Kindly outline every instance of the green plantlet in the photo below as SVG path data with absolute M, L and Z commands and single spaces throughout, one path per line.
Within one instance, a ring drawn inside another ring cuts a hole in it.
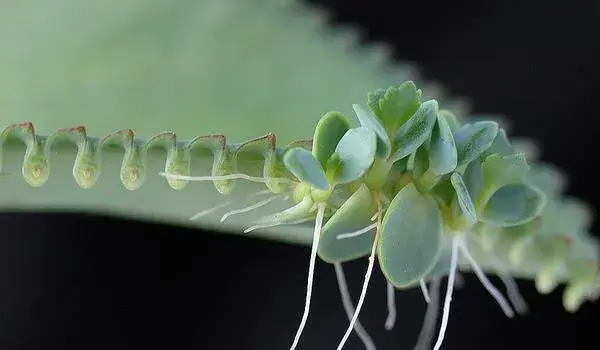
M 343 348 L 352 330 L 357 332 L 369 350 L 375 349 L 372 341 L 357 319 L 367 294 L 370 277 L 377 260 L 386 279 L 389 314 L 384 327 L 392 329 L 395 317 L 394 290 L 420 287 L 429 307 L 417 348 L 429 347 L 432 342 L 440 279 L 448 276 L 440 330 L 433 349 L 439 350 L 449 323 L 450 303 L 459 271 L 473 271 L 507 316 L 526 312 L 527 308 L 511 275 L 535 279 L 537 290 L 546 294 L 563 282 L 567 283 L 563 303 L 566 310 L 575 311 L 585 300 L 595 300 L 600 294 L 598 246 L 586 233 L 592 216 L 581 202 L 561 198 L 564 182 L 560 173 L 544 164 L 528 164 L 524 153 L 509 142 L 505 131 L 497 122 L 483 120 L 464 124 L 434 99 L 421 102 L 422 93 L 411 80 L 396 87 L 377 90 L 367 95 L 369 110 L 353 104 L 357 122 L 352 124 L 339 112 L 327 112 L 317 123 L 312 140 L 296 141 L 283 148 L 276 147 L 274 133 L 238 144 L 228 144 L 224 135 L 199 136 L 188 141 L 178 140 L 173 132 L 163 132 L 147 140 L 137 138 L 132 130 L 121 130 L 102 137 L 89 137 L 84 127 L 61 129 L 47 137 L 36 134 L 31 123 L 12 124 L 3 130 L 0 146 L 10 151 L 19 141 L 26 146 L 22 169 L 24 181 L 37 188 L 50 180 L 50 157 L 55 147 L 69 142 L 76 145 L 77 153 L 72 172 L 76 184 L 90 192 L 101 179 L 103 156 L 120 147 L 123 151 L 119 173 L 122 186 L 133 193 L 159 176 L 150 172 L 157 148 L 167 152 L 159 174 L 166 178 L 169 188 L 182 195 L 194 187 L 190 183 L 210 181 L 220 194 L 231 195 L 238 179 L 265 185 L 266 190 L 242 193 L 251 199 L 254 195 L 273 194 L 248 206 L 228 211 L 221 217 L 221 221 L 270 206 L 277 199 L 289 200 L 291 205 L 239 222 L 246 225 L 245 233 L 257 232 L 287 224 L 304 231 L 313 220 L 311 239 L 299 240 L 311 246 L 304 311 L 290 349 L 297 348 L 309 316 L 316 257 L 334 265 L 349 324 L 338 345 L 338 350 Z M 369 262 L 356 308 L 351 303 L 341 264 L 368 256 Z M 508 301 L 486 276 L 486 272 L 498 274 L 508 291 Z M 208 160 L 211 174 L 194 176 L 195 163 Z M 230 204 L 223 203 L 191 216 L 195 220 Z

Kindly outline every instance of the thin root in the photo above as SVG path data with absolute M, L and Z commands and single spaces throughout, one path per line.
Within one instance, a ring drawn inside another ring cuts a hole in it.
M 381 202 L 378 195 L 376 198 L 378 208 L 377 227 L 369 259 L 369 262 L 365 276 L 360 296 L 355 312 L 345 333 L 336 350 L 341 350 L 349 337 L 352 330 L 357 319 L 365 299 L 369 281 L 371 276 L 374 265 L 376 248 L 377 247 L 378 235 L 381 229 L 382 209 Z
M 430 303 L 428 304 L 422 328 L 418 338 L 418 340 L 414 350 L 427 350 L 431 349 L 431 344 L 436 323 L 438 317 L 439 309 L 439 305 L 440 279 L 436 278 L 437 279 L 433 279 L 430 285 L 431 296 Z
M 374 228 L 376 228 L 377 224 L 375 223 L 356 231 L 348 233 L 341 234 L 335 237 L 339 240 L 359 236 L 370 231 Z
M 251 211 L 259 208 L 266 205 L 271 202 L 284 196 L 282 195 L 278 195 L 266 199 L 249 206 L 243 208 L 232 210 L 228 212 L 223 215 L 220 221 L 223 222 L 229 217 L 233 215 L 239 214 Z
M 424 280 L 420 278 L 419 282 L 422 293 L 426 302 L 429 303 L 430 303 L 430 297 L 428 289 L 426 284 Z
M 218 181 L 240 179 L 247 180 L 253 182 L 265 183 L 271 181 L 275 182 L 292 184 L 294 181 L 290 179 L 286 178 L 280 178 L 258 177 L 240 173 L 223 175 L 207 176 L 191 176 L 171 174 L 164 172 L 159 172 L 159 175 L 171 179 L 179 180 L 196 181 Z
M 458 237 L 454 237 L 452 241 L 452 245 L 451 264 L 448 279 L 443 310 L 441 325 L 439 334 L 433 350 L 439 350 L 443 342 L 448 324 L 449 315 L 450 311 L 450 307 L 455 281 L 454 281 L 457 268 L 458 256 L 458 246 L 459 244 Z
M 189 220 L 193 221 L 198 219 L 213 212 L 222 208 L 226 207 L 232 203 L 230 201 L 226 201 L 228 202 L 222 203 L 216 206 L 199 212 L 191 217 L 190 218 Z
M 304 218 L 306 219 L 301 219 L 284 223 L 278 223 L 266 224 L 256 225 L 249 227 L 242 232 L 247 233 L 248 233 L 255 230 L 260 229 L 273 227 L 285 225 L 293 225 L 303 223 L 308 221 L 312 219 L 310 218 Z
M 457 237 L 459 249 L 460 249 L 462 254 L 469 262 L 480 281 L 483 285 L 499 304 L 506 316 L 510 318 L 514 317 L 514 312 L 508 302 L 495 286 L 489 280 L 484 273 L 480 267 L 471 255 L 461 238 Z
M 306 323 L 310 309 L 310 305 L 316 260 L 317 249 L 322 227 L 325 209 L 325 203 L 318 204 L 317 214 L 315 222 L 314 234 L 312 243 L 308 275 L 307 288 L 304 311 L 300 324 L 295 336 L 293 343 L 290 348 L 290 350 L 294 350 L 298 343 L 301 335 Z
M 522 315 L 526 314 L 528 311 L 528 307 L 527 303 L 521 294 L 520 294 L 518 286 L 514 278 L 511 277 L 503 266 L 499 258 L 495 254 L 491 253 L 491 257 L 495 266 L 495 267 L 498 272 L 498 276 L 501 280 L 505 286 L 509 300 L 515 308 L 516 312 Z M 481 244 L 478 240 L 472 239 L 472 241 L 476 241 L 481 247 Z
M 395 293 L 394 286 L 388 282 L 387 285 L 387 297 L 388 315 L 384 325 L 386 330 L 390 331 L 394 327 L 396 319 Z
M 341 263 L 334 263 L 334 266 L 339 287 L 345 312 L 349 320 L 351 320 L 355 310 L 352 303 L 350 295 Z M 359 320 L 357 320 L 354 326 L 354 330 L 365 346 L 366 350 L 377 350 L 371 338 L 367 332 L 361 324 Z

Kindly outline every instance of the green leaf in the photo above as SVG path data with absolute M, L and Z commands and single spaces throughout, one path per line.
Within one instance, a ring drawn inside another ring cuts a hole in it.
M 325 191 L 329 189 L 329 184 L 320 165 L 311 152 L 303 148 L 293 148 L 286 152 L 283 159 L 285 165 L 289 171 L 301 181 L 310 185 L 315 188 Z
M 483 154 L 484 158 L 492 154 L 499 154 L 502 156 L 506 156 L 511 155 L 517 153 L 517 151 L 511 144 L 507 137 L 506 132 L 503 128 L 499 128 L 498 132 L 492 144 Z
M 434 266 L 440 255 L 442 247 L 442 218 L 436 202 L 429 196 L 420 194 L 412 183 L 403 188 L 390 203 L 383 220 L 378 249 L 378 256 L 381 268 L 388 281 L 393 285 L 400 288 L 410 286 L 426 276 Z
M 530 168 L 526 161 L 525 156 L 521 153 L 508 156 L 502 156 L 498 154 L 494 154 L 487 157 L 482 164 L 482 171 L 483 185 L 476 201 L 477 212 L 481 211 L 494 192 L 498 190 L 505 185 L 516 184 L 525 182 L 528 172 Z
M 354 128 L 347 131 L 338 144 L 335 151 L 341 162 L 341 166 L 335 177 L 335 181 L 340 184 L 349 183 L 363 176 L 370 167 L 375 158 L 377 143 L 377 138 L 375 133 L 371 129 L 364 127 Z
M 388 158 L 391 151 L 391 142 L 387 133 L 385 129 L 377 117 L 372 113 L 363 109 L 358 104 L 353 104 L 353 108 L 361 125 L 367 127 L 375 132 L 377 136 L 377 152 L 378 156 L 384 159 Z
M 459 173 L 455 172 L 451 176 L 451 181 L 452 185 L 455 190 L 456 194 L 456 198 L 462 212 L 462 215 L 467 219 L 470 224 L 474 224 L 477 219 L 475 208 L 468 190 Z
M 413 81 L 406 81 L 398 87 L 391 87 L 386 90 L 380 89 L 368 95 L 369 105 L 380 120 L 387 131 L 390 135 L 394 135 L 397 131 L 419 108 L 421 95 L 415 85 Z
M 504 186 L 494 193 L 482 212 L 479 219 L 483 222 L 502 227 L 520 225 L 529 222 L 541 214 L 545 201 L 545 197 L 541 191 L 533 187 L 523 184 L 513 184 Z
M 499 125 L 495 122 L 487 121 L 482 121 L 471 124 L 467 124 L 454 132 L 454 138 L 457 148 L 458 162 L 457 167 L 459 167 L 468 164 L 484 153 L 492 144 L 498 132 Z
M 451 111 L 444 109 L 443 109 L 438 112 L 438 115 L 444 119 L 452 131 L 453 132 L 461 127 L 461 125 L 457 118 Z
M 553 165 L 542 163 L 532 164 L 525 182 L 540 188 L 548 197 L 558 197 L 563 193 L 566 187 L 567 183 L 566 175 L 559 169 Z
M 350 126 L 347 120 L 341 113 L 333 111 L 325 114 L 318 122 L 314 133 L 313 140 L 312 153 L 316 159 L 321 165 L 322 170 L 326 168 L 327 162 L 335 151 L 337 145 L 344 135 L 350 128 Z
M 437 117 L 438 109 L 438 104 L 436 100 L 430 100 L 423 103 L 415 113 L 399 130 L 395 138 L 394 147 L 395 151 L 391 158 L 393 162 L 405 157 L 416 151 L 416 149 L 424 143 L 430 136 Z
M 372 224 L 371 217 L 377 210 L 376 202 L 366 184 L 362 184 L 343 205 L 332 216 L 323 227 L 319 244 L 318 251 L 320 258 L 329 263 L 350 261 L 370 254 L 375 234 L 375 229 L 369 232 L 363 233 L 355 237 L 351 237 L 340 239 L 336 238 L 339 235 L 358 231 Z
M 422 177 L 425 174 L 429 167 L 429 163 L 427 151 L 424 145 L 416 149 L 413 158 L 412 169 L 412 173 L 413 179 L 417 179 Z
M 442 278 L 448 275 L 451 265 L 451 243 L 449 239 L 444 238 L 444 243 L 442 244 L 442 248 L 438 258 L 435 263 L 433 267 L 427 274 L 423 279 L 427 281 L 431 280 L 435 278 Z
M 455 169 L 457 164 L 457 151 L 451 128 L 445 118 L 438 114 L 437 120 L 432 131 L 429 147 L 429 161 L 430 171 L 439 176 L 449 173 Z
M 481 161 L 477 160 L 471 162 L 466 168 L 463 177 L 466 186 L 472 199 L 475 200 L 478 196 L 483 186 L 483 179 L 482 166 Z

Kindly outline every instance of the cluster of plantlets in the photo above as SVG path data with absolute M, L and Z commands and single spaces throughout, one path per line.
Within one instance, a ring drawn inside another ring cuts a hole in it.
M 284 168 L 265 164 L 264 180 L 272 185 L 279 180 L 293 181 L 287 188 L 296 204 L 291 208 L 260 219 L 248 230 L 315 220 L 305 310 L 292 347 L 296 347 L 308 316 L 316 256 L 339 267 L 341 263 L 368 256 L 369 263 L 360 297 L 349 326 L 338 347 L 342 348 L 356 323 L 366 292 L 376 255 L 389 286 L 402 289 L 420 285 L 427 299 L 427 281 L 449 275 L 440 332 L 433 349 L 440 349 L 448 322 L 452 293 L 459 264 L 473 271 L 509 317 L 514 316 L 511 306 L 485 276 L 482 265 L 502 276 L 517 312 L 525 312 L 526 308 L 510 275 L 535 275 L 538 291 L 547 293 L 562 280 L 569 282 L 564 297 L 564 308 L 574 312 L 584 300 L 597 298 L 599 293 L 597 244 L 584 234 L 587 210 L 577 202 L 560 200 L 560 175 L 543 166 L 532 172 L 524 154 L 511 145 L 504 130 L 493 120 L 462 124 L 450 111 L 440 110 L 436 100 L 421 101 L 421 92 L 410 80 L 400 86 L 378 90 L 368 95 L 368 109 L 353 105 L 360 126 L 353 127 L 341 113 L 331 112 L 323 116 L 316 126 L 311 149 L 292 146 L 277 154 Z M 556 229 L 555 220 L 568 213 L 573 215 Z M 417 347 L 423 347 L 431 341 L 425 337 Z M 362 334 L 368 348 L 369 339 Z M 164 174 L 172 178 L 197 179 L 172 176 Z
M 57 140 L 72 139 L 79 146 L 72 173 L 80 187 L 91 188 L 100 176 L 102 149 L 114 144 L 125 149 L 120 175 L 122 183 L 131 191 L 141 187 L 147 175 L 145 161 L 150 148 L 163 147 L 168 152 L 163 174 L 173 189 L 182 191 L 190 181 L 213 181 L 217 190 L 224 195 L 232 193 L 236 178 L 265 183 L 268 192 L 292 199 L 293 207 L 255 220 L 244 232 L 282 225 L 315 222 L 309 268 L 305 309 L 291 349 L 296 347 L 308 318 L 316 257 L 334 264 L 350 324 L 337 349 L 342 348 L 354 328 L 369 350 L 375 347 L 358 320 L 376 257 L 388 283 L 388 303 L 391 312 L 385 327 L 392 329 L 394 289 L 420 287 L 432 310 L 437 307 L 437 290 L 441 277 L 448 277 L 440 332 L 433 349 L 440 349 L 449 318 L 450 303 L 458 269 L 473 271 L 509 317 L 513 316 L 512 307 L 486 277 L 484 272 L 499 274 L 506 285 L 509 298 L 518 312 L 525 312 L 526 306 L 519 295 L 512 277 L 534 277 L 539 292 L 547 293 L 562 281 L 567 283 L 563 303 L 566 310 L 575 311 L 583 301 L 596 299 L 600 293 L 597 244 L 585 233 L 591 217 L 582 203 L 561 196 L 564 183 L 562 175 L 545 164 L 529 166 L 524 154 L 511 145 L 504 130 L 494 121 L 461 122 L 449 111 L 440 109 L 436 100 L 422 101 L 422 94 L 412 81 L 368 94 L 368 108 L 354 105 L 357 121 L 354 125 L 339 112 L 328 112 L 318 122 L 312 140 L 294 142 L 284 148 L 277 148 L 273 134 L 235 145 L 228 145 L 223 135 L 200 136 L 190 141 L 177 140 L 173 132 L 165 132 L 146 140 L 136 138 L 132 130 L 122 130 L 100 138 L 89 137 L 83 127 L 62 129 L 47 137 L 36 134 L 31 123 L 12 125 L 3 130 L 0 141 L 16 137 L 26 144 L 22 173 L 29 185 L 41 186 L 49 179 L 52 144 Z M 368 256 L 369 262 L 361 294 L 355 309 L 349 298 L 341 267 L 342 263 Z M 196 154 L 209 154 L 213 158 L 212 173 L 206 176 L 190 176 L 190 163 Z M 428 348 L 436 319 L 428 316 L 417 348 Z M 248 207 L 228 212 L 222 218 L 256 209 L 271 202 L 272 197 Z M 431 283 L 431 301 L 427 283 Z

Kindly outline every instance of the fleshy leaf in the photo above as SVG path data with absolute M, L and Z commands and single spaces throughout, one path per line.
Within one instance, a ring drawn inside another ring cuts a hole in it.
M 514 184 L 504 186 L 494 193 L 482 212 L 479 219 L 483 222 L 502 227 L 520 225 L 530 221 L 540 215 L 544 205 L 545 197 L 541 191 L 533 187 L 523 184 Z
M 438 109 L 438 102 L 435 100 L 430 100 L 423 103 L 410 119 L 402 126 L 395 137 L 394 148 L 394 153 L 391 157 L 392 161 L 396 161 L 405 157 L 411 154 L 429 138 L 437 117 Z
M 285 165 L 289 171 L 301 181 L 310 185 L 313 187 L 324 191 L 329 189 L 329 184 L 325 176 L 324 172 L 319 163 L 310 151 L 303 148 L 293 148 L 286 152 L 283 159 Z
M 390 135 L 394 135 L 401 126 L 416 112 L 419 107 L 421 94 L 412 81 L 406 81 L 398 87 L 391 87 L 386 90 L 380 89 L 368 95 L 369 105 L 373 111 L 381 121 L 386 130 Z
M 499 125 L 495 122 L 489 121 L 482 121 L 471 124 L 467 124 L 454 132 L 454 139 L 456 144 L 458 160 L 457 168 L 467 164 L 468 164 L 484 153 L 492 144 L 498 132 Z
M 507 137 L 506 132 L 503 128 L 500 128 L 491 146 L 482 154 L 485 159 L 485 157 L 496 153 L 502 156 L 506 156 L 511 155 L 518 152 L 511 144 Z
M 359 121 L 361 125 L 367 127 L 375 132 L 377 136 L 377 152 L 378 156 L 384 159 L 388 158 L 391 151 L 391 142 L 387 133 L 384 127 L 379 120 L 374 114 L 369 111 L 365 110 L 357 104 L 353 104 L 353 108 Z
M 563 193 L 566 187 L 567 183 L 566 175 L 559 169 L 552 165 L 544 163 L 532 164 L 525 182 L 534 185 L 542 190 L 547 196 L 558 197 Z
M 449 173 L 455 169 L 457 164 L 457 151 L 451 128 L 445 118 L 438 114 L 437 120 L 432 131 L 429 147 L 429 161 L 430 171 L 439 176 Z
M 378 256 L 381 268 L 388 281 L 395 286 L 401 288 L 410 286 L 416 283 L 430 272 L 440 256 L 442 245 L 442 220 L 437 204 L 430 196 L 420 194 L 412 183 L 404 187 L 391 202 L 383 220 L 378 249 Z
M 472 199 L 475 200 L 478 196 L 483 186 L 483 179 L 482 166 L 481 161 L 477 160 L 471 162 L 466 168 L 463 177 L 466 186 Z
M 478 211 L 482 210 L 485 205 L 492 195 L 503 186 L 513 184 L 523 183 L 530 168 L 523 154 L 519 153 L 507 156 L 502 156 L 498 154 L 494 154 L 487 157 L 482 164 L 482 172 L 483 186 L 476 200 L 476 207 Z
M 364 127 L 354 128 L 347 131 L 337 145 L 335 152 L 339 157 L 341 164 L 340 168 L 336 175 L 335 180 L 338 183 L 343 184 L 351 182 L 363 176 L 370 167 L 375 158 L 377 143 L 377 138 L 375 133 L 371 129 Z
M 350 126 L 347 120 L 341 113 L 333 111 L 325 114 L 319 121 L 316 127 L 313 138 L 312 153 L 316 159 L 321 165 L 321 169 L 325 169 L 327 162 L 334 152 L 338 143 L 344 135 L 350 128 Z
M 470 195 L 468 190 L 459 173 L 455 172 L 451 176 L 451 181 L 452 185 L 455 189 L 457 201 L 459 205 L 463 215 L 468 221 L 471 225 L 476 222 L 477 218 L 473 202 Z
M 441 109 L 438 114 L 441 117 L 445 120 L 452 132 L 453 132 L 461 127 L 461 125 L 456 116 L 450 111 L 446 109 Z
M 413 156 L 412 171 L 413 179 L 417 179 L 422 177 L 426 172 L 429 167 L 429 162 L 428 157 L 427 150 L 425 146 L 420 146 L 415 152 Z
M 427 281 L 437 278 L 442 278 L 448 275 L 450 269 L 451 263 L 451 244 L 448 239 L 444 239 L 445 242 L 442 245 L 442 249 L 436 262 L 435 262 L 433 267 L 423 279 Z
M 355 237 L 351 237 L 340 239 L 336 237 L 342 234 L 354 232 L 365 228 L 372 224 L 371 217 L 377 211 L 377 207 L 373 197 L 370 191 L 366 185 L 362 184 L 352 195 L 332 216 L 323 227 L 320 240 L 318 251 L 320 258 L 329 263 L 338 262 L 345 262 L 369 255 L 372 247 L 375 233 L 375 229 L 361 234 Z

